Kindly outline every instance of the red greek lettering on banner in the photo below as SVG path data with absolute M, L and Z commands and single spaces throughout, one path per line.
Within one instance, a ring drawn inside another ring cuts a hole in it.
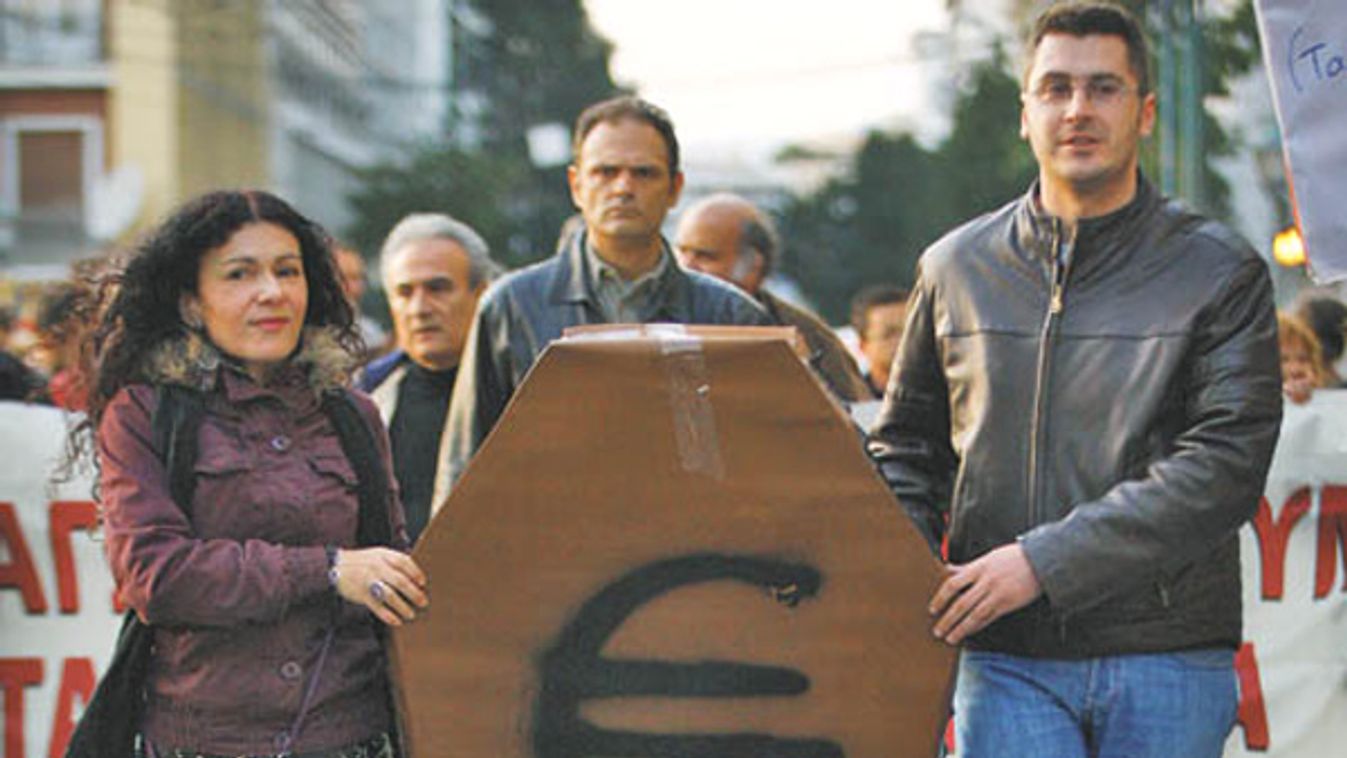
M 0 588 L 17 588 L 21 592 L 26 611 L 33 615 L 45 613 L 47 609 L 46 600 L 29 547 L 24 537 L 13 504 L 9 502 L 0 502 L 0 537 L 8 547 L 9 561 L 0 565 Z
M 1343 561 L 1347 567 L 1347 487 L 1326 484 L 1321 490 L 1314 592 L 1315 599 L 1323 599 L 1333 590 L 1340 547 Z M 1347 591 L 1347 570 L 1345 570 L 1343 588 Z
M 1287 545 L 1291 532 L 1298 521 L 1309 511 L 1311 504 L 1310 489 L 1302 488 L 1293 493 L 1285 502 L 1278 516 L 1274 519 L 1266 496 L 1260 499 L 1252 524 L 1259 547 L 1262 583 L 1261 595 L 1264 600 L 1280 600 L 1283 596 Z
M 40 684 L 43 677 L 43 661 L 39 658 L 10 658 L 0 660 L 0 692 L 3 692 L 4 705 L 4 758 L 23 758 L 25 751 L 24 719 L 25 713 L 25 688 Z
M 1239 683 L 1240 699 L 1237 716 L 1237 722 L 1243 730 L 1246 749 L 1252 751 L 1267 751 L 1270 746 L 1270 732 L 1265 701 L 1262 689 L 1255 646 L 1252 642 L 1244 642 L 1235 656 L 1235 668 Z
M 71 534 L 76 529 L 91 529 L 97 525 L 97 507 L 92 501 L 55 501 L 50 504 L 49 515 L 49 531 L 58 591 L 58 604 L 62 613 L 73 614 L 79 611 L 78 575 L 71 542 Z

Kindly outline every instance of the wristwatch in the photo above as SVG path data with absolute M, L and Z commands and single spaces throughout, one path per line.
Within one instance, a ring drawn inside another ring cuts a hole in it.
M 329 544 L 325 546 L 328 582 L 331 589 L 336 593 L 339 579 L 339 570 L 337 566 L 338 554 L 338 548 L 334 545 Z

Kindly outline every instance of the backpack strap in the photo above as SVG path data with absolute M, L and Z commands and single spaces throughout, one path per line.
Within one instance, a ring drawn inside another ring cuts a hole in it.
M 363 546 L 379 545 L 392 546 L 393 537 L 388 498 L 388 475 L 376 444 L 374 435 L 350 391 L 344 388 L 325 393 L 322 403 L 323 409 L 334 426 L 342 449 L 356 473 L 359 505 L 357 535 L 357 544 Z
M 205 412 L 205 402 L 200 392 L 180 385 L 160 384 L 155 387 L 158 401 L 151 420 L 154 447 L 164 462 L 169 478 L 170 495 L 177 506 L 191 519 L 193 498 L 195 489 L 195 464 L 198 454 L 198 441 L 200 425 Z
M 65 758 L 103 758 L 142 755 L 137 747 L 145 700 L 144 685 L 153 651 L 154 633 L 150 626 L 140 621 L 134 610 L 127 609 L 113 653 L 66 745 Z M 183 386 L 160 384 L 156 386 L 157 403 L 151 417 L 152 444 L 165 465 L 172 500 L 190 519 L 194 485 L 194 466 L 198 451 L 197 437 L 204 412 L 204 401 L 199 393 Z
M 322 405 L 337 434 L 342 448 L 356 473 L 359 505 L 357 535 L 357 544 L 361 546 L 393 546 L 393 534 L 389 499 L 389 473 L 377 446 L 374 432 L 362 413 L 351 391 L 347 389 L 336 389 L 324 394 Z M 402 717 L 396 705 L 397 697 L 391 688 L 387 694 L 390 712 L 390 735 L 397 755 L 406 755 Z M 388 645 L 388 629 L 381 624 L 376 624 L 376 634 L 384 645 Z

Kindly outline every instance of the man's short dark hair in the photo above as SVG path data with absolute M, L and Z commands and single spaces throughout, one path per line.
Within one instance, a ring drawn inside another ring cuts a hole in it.
M 910 292 L 906 289 L 892 284 L 874 284 L 866 287 L 861 290 L 852 298 L 850 312 L 851 324 L 858 337 L 863 337 L 868 325 L 869 312 L 873 308 L 886 305 L 906 303 Z
M 1129 65 L 1138 83 L 1138 94 L 1144 97 L 1151 91 L 1148 45 L 1142 27 L 1134 15 L 1121 6 L 1108 2 L 1067 2 L 1051 6 L 1038 17 L 1028 38 L 1022 86 L 1028 87 L 1027 78 L 1032 67 L 1035 54 L 1044 37 L 1050 34 L 1061 34 L 1077 37 L 1097 35 L 1122 37 L 1128 51 Z
M 578 164 L 582 142 L 598 123 L 612 123 L 632 119 L 648 124 L 660 134 L 666 145 L 668 168 L 671 180 L 679 172 L 680 158 L 679 146 L 672 121 L 667 113 L 660 107 L 634 96 L 619 96 L 589 106 L 577 118 L 573 134 L 573 160 Z

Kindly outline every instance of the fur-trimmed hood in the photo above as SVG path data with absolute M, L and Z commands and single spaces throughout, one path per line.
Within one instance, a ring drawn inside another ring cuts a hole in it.
M 189 331 L 179 337 L 167 340 L 152 351 L 147 362 L 146 377 L 150 382 L 182 385 L 202 391 L 213 390 L 218 382 L 221 367 L 233 362 L 200 332 Z M 288 361 L 304 370 L 310 386 L 316 394 L 347 386 L 352 372 L 360 364 L 358 359 L 341 346 L 335 329 L 309 326 L 303 330 L 300 348 Z

